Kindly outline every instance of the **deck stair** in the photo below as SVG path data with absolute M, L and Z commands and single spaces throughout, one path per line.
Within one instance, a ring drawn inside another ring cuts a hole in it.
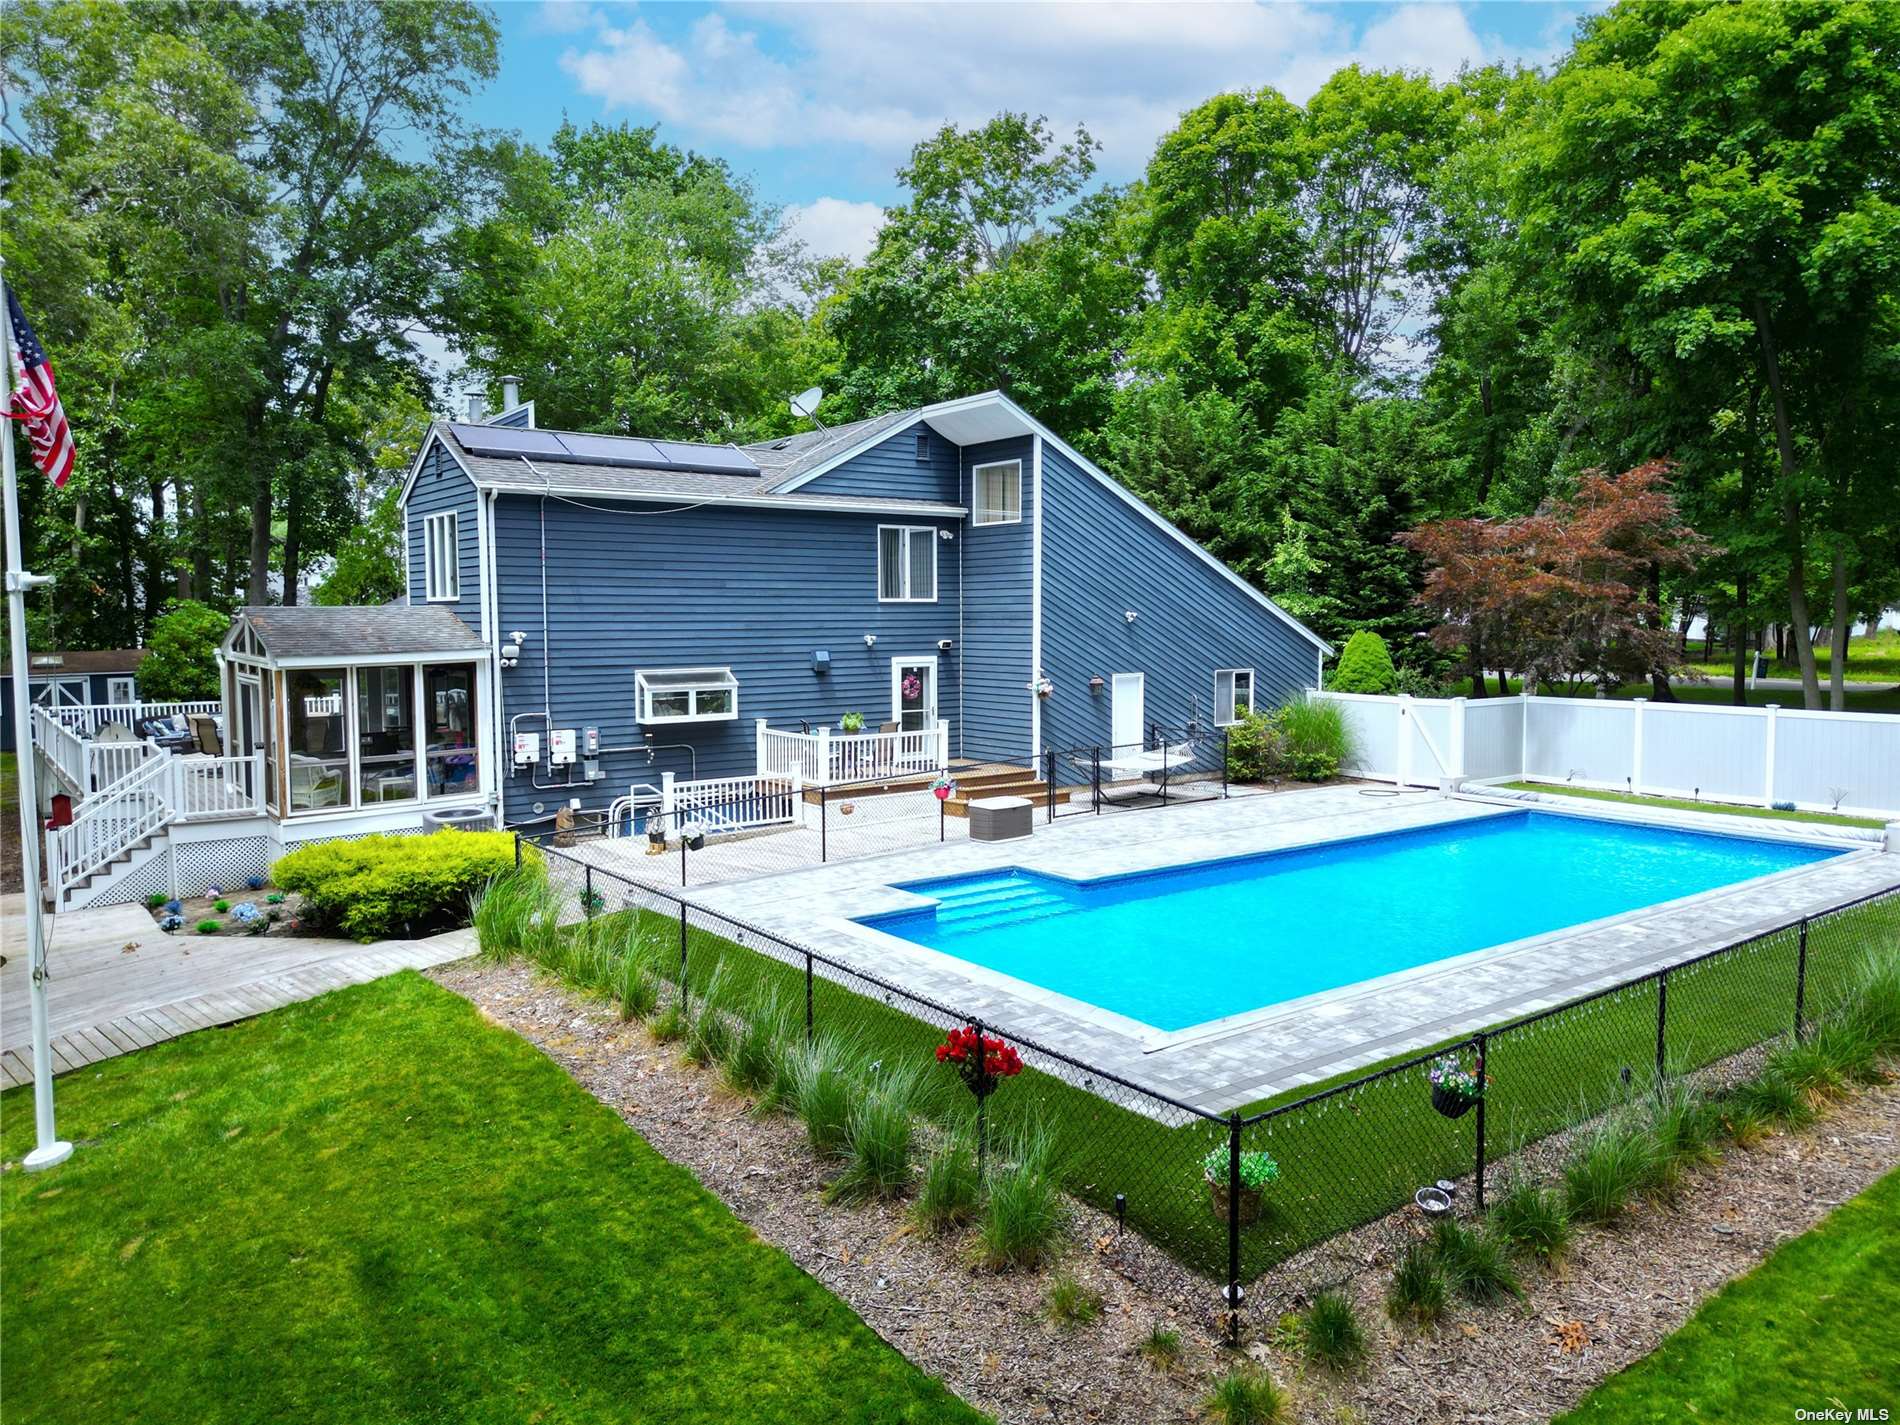
M 947 887 L 939 896 L 936 917 L 939 926 L 964 931 L 987 930 L 1015 926 L 1067 913 L 1075 907 L 1057 888 L 1043 881 L 1016 877 L 1002 877 Z
M 966 817 L 970 798 L 1006 795 L 1026 796 L 1040 803 L 1047 793 L 1047 785 L 1033 769 L 1021 765 L 967 761 L 952 761 L 948 771 L 958 790 L 945 806 L 950 816 Z M 835 800 L 847 793 L 852 799 L 924 791 L 935 783 L 938 773 L 929 771 L 868 784 L 853 784 L 848 789 L 808 787 L 801 793 L 807 804 L 816 805 L 825 797 Z

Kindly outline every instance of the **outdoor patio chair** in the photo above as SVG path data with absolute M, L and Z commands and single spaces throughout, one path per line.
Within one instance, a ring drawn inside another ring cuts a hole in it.
M 216 719 L 208 714 L 193 714 L 188 717 L 192 745 L 198 753 L 216 757 L 223 755 L 222 742 Z

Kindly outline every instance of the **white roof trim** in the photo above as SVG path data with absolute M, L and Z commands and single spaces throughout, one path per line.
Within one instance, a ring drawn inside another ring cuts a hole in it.
M 476 478 L 464 461 L 452 442 L 443 438 L 440 422 L 433 422 L 404 480 L 398 499 L 398 507 L 406 511 L 406 507 L 422 465 L 432 445 L 439 443 L 447 450 L 466 476 L 474 483 Z
M 1036 434 L 1157 526 L 1329 656 L 1335 651 L 1333 647 L 1121 484 L 1002 393 L 995 390 L 926 407 L 916 412 L 916 419 L 928 423 L 934 415 L 948 414 L 988 404 L 999 404 L 1015 414 L 1023 424 L 1025 434 Z M 779 489 L 787 493 L 821 476 L 868 449 L 910 428 L 910 424 L 884 431 L 836 455 Z
M 544 488 L 476 480 L 477 488 L 491 493 L 535 497 L 545 494 L 567 498 L 675 505 L 685 508 L 712 506 L 873 514 L 890 517 L 960 518 L 969 513 L 964 506 L 945 503 L 914 502 L 900 506 L 845 499 L 787 498 L 772 495 L 744 496 L 695 495 L 652 491 L 605 491 L 592 487 L 550 483 Z

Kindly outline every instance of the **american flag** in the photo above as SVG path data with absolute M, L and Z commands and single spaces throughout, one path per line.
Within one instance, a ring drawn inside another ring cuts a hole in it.
M 14 293 L 7 289 L 7 305 L 11 331 L 13 409 L 6 414 L 23 422 L 32 444 L 34 463 L 60 488 L 68 481 L 76 457 L 71 430 L 55 388 L 53 369 L 32 330 Z

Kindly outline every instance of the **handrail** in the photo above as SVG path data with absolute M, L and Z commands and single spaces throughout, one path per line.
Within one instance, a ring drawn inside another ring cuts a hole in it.
M 818 786 L 852 782 L 868 782 L 941 770 L 949 765 L 949 722 L 940 720 L 928 728 L 893 732 L 842 733 L 823 728 L 811 733 L 771 728 L 760 723 L 757 734 L 757 775 L 782 777 L 797 774 L 807 785 Z
M 61 893 L 93 874 L 177 818 L 168 792 L 174 758 L 163 752 L 111 787 L 109 795 L 89 800 L 70 824 L 47 831 L 49 881 Z

